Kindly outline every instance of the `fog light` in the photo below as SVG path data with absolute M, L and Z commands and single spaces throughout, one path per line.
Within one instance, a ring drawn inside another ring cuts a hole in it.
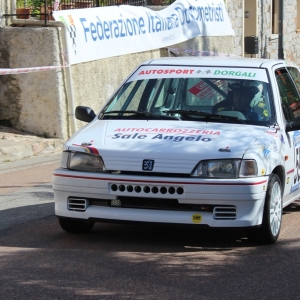
M 118 199 L 114 199 L 116 200 L 111 200 L 111 206 L 115 206 L 120 207 L 121 205 L 121 201 Z

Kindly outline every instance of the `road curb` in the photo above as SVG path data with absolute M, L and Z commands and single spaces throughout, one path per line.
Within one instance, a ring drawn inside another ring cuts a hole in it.
M 28 133 L 22 132 L 12 128 L 4 127 L 0 126 L 0 162 L 10 162 L 34 156 L 46 155 L 48 154 L 61 152 L 63 148 L 64 142 L 62 139 L 40 137 Z

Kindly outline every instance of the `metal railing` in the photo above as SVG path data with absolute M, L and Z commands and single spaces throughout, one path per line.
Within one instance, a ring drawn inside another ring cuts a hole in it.
M 56 4 L 54 0 L 16 0 L 16 11 L 11 14 L 5 14 L 4 17 L 14 16 L 18 19 L 28 19 L 53 20 L 52 13 Z M 99 7 L 112 6 L 123 5 L 146 6 L 165 6 L 169 5 L 176 0 L 62 0 L 59 4 L 58 9 L 60 10 Z

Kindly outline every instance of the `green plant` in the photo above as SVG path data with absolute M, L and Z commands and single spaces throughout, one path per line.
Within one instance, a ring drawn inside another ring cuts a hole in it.
M 31 0 L 32 2 L 32 13 L 40 13 L 41 9 L 41 8 L 44 4 L 44 0 Z
M 16 8 L 28 8 L 32 6 L 32 0 L 17 0 L 16 3 Z

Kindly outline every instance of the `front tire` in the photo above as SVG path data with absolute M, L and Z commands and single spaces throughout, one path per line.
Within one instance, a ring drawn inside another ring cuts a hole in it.
M 59 219 L 59 223 L 62 229 L 70 233 L 87 233 L 91 231 L 95 223 L 95 222 L 90 221 L 86 220 L 82 220 L 65 218 L 57 218 Z
M 275 174 L 271 174 L 269 180 L 268 188 L 266 194 L 264 209 L 262 225 L 260 228 L 254 229 L 250 229 L 247 233 L 248 239 L 254 242 L 258 242 L 264 244 L 272 244 L 276 242 L 279 236 L 281 227 L 282 219 L 282 209 L 283 211 L 282 202 L 282 190 L 280 178 Z

